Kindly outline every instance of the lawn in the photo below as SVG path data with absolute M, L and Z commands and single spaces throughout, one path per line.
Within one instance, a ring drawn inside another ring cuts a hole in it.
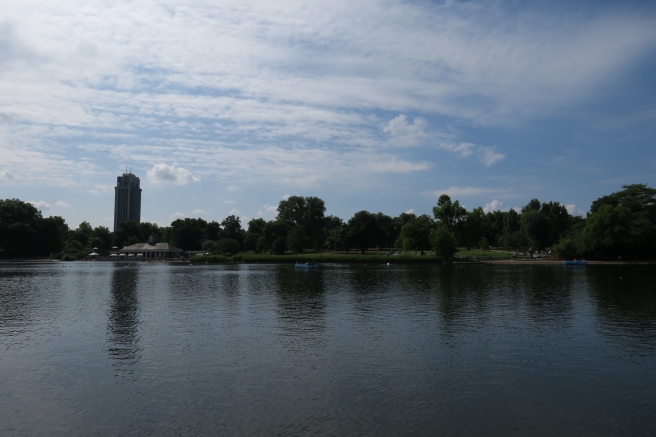
M 458 251 L 457 256 L 462 257 L 468 256 L 475 259 L 480 256 L 495 258 L 503 258 L 508 259 L 512 257 L 512 251 L 507 251 L 500 249 L 488 250 L 484 251 L 479 249 L 473 250 L 462 250 Z

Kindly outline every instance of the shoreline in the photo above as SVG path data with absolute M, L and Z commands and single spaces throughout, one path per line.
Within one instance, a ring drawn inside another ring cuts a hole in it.
M 471 265 L 481 264 L 516 265 L 563 265 L 563 260 L 539 259 L 494 259 L 463 261 L 455 260 L 449 263 L 424 259 L 420 260 L 390 258 L 365 260 L 361 259 L 355 260 L 346 256 L 342 259 L 338 259 L 322 260 L 320 256 L 312 260 L 319 263 L 368 264 L 376 264 L 386 261 L 390 264 L 402 265 L 421 264 L 425 265 L 446 264 Z M 25 263 L 90 262 L 107 262 L 139 264 L 193 264 L 197 265 L 206 264 L 222 264 L 290 264 L 296 262 L 286 257 L 280 259 L 254 260 L 237 259 L 224 262 L 213 262 L 209 259 L 204 262 L 200 259 L 172 260 L 159 261 L 135 260 L 85 260 L 65 261 L 49 259 L 22 259 L 0 260 L 0 264 Z M 641 261 L 620 261 L 586 260 L 588 266 L 603 265 L 656 265 L 656 261 L 645 260 Z
M 529 259 L 514 260 L 502 259 L 489 259 L 491 260 L 477 261 L 477 262 L 485 264 L 520 264 L 524 265 L 529 264 L 558 265 L 563 265 L 563 260 Z M 604 261 L 586 260 L 587 265 L 656 265 L 656 261 Z

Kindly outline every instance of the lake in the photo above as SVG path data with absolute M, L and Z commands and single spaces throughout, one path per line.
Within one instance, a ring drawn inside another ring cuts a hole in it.
M 296 270 L 291 265 L 185 265 L 96 262 L 0 264 L 0 435 L 267 435 L 461 436 L 654 435 L 656 422 L 656 266 L 641 265 L 570 267 L 547 265 L 488 265 L 386 266 L 322 265 L 318 271 Z

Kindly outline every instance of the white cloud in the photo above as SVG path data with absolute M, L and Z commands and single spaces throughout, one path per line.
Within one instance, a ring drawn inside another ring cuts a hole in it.
M 415 212 L 414 208 L 412 208 L 406 211 L 404 212 L 407 214 L 414 214 Z
M 178 163 L 174 162 L 171 166 L 163 163 L 155 164 L 152 169 L 147 172 L 148 180 L 157 185 L 169 184 L 178 185 L 186 185 L 193 182 L 199 182 L 201 179 L 193 175 L 192 172 L 184 168 L 180 167 Z
M 114 191 L 114 186 L 110 185 L 95 185 L 90 189 L 86 191 L 89 193 L 95 195 L 103 194 L 107 194 L 113 191 Z
M 182 213 L 177 212 L 170 214 L 170 220 L 173 221 L 177 220 L 178 219 L 182 219 L 186 218 L 186 215 Z
M 481 147 L 478 151 L 479 158 L 483 164 L 489 167 L 497 162 L 505 159 L 505 155 L 500 153 L 495 152 L 495 147 Z
M 31 204 L 38 209 L 42 211 L 51 209 L 51 205 L 45 201 L 37 201 L 39 202 L 33 201 L 26 202 Z
M 390 138 L 388 143 L 392 146 L 415 146 L 421 144 L 427 137 L 426 131 L 427 123 L 425 119 L 421 118 L 415 118 L 412 123 L 409 123 L 407 117 L 403 114 L 401 114 L 383 125 L 383 130 Z
M 573 216 L 583 216 L 584 214 L 584 212 L 580 210 L 577 209 L 575 204 L 566 204 L 565 207 L 569 214 Z
M 231 200 L 224 200 L 223 203 L 226 204 L 235 204 L 238 202 Z
M 478 158 L 485 166 L 489 167 L 499 161 L 505 159 L 505 155 L 501 153 L 496 152 L 496 147 L 484 146 L 479 146 L 473 143 L 463 142 L 457 144 L 446 142 L 442 142 L 436 147 L 439 149 L 451 152 L 463 158 L 470 156 L 475 154 Z
M 204 210 L 200 209 L 196 209 L 192 211 L 193 214 L 198 215 L 204 215 L 208 214 L 208 212 Z
M 487 204 L 483 207 L 484 212 L 488 213 L 493 211 L 502 210 L 502 208 L 503 202 L 498 200 L 493 200 L 493 201 Z
M 278 206 L 277 205 L 273 205 L 265 204 L 262 208 L 258 210 L 256 216 L 261 217 L 265 215 L 277 215 L 277 210 Z M 283 199 L 286 200 L 286 198 L 291 197 L 289 196 Z
M 57 207 L 62 207 L 66 208 L 70 206 L 69 204 L 63 201 L 59 201 L 55 203 L 56 208 Z
M 471 155 L 477 147 L 474 143 L 463 143 L 465 142 L 457 144 L 447 143 L 441 143 L 436 147 L 439 149 L 449 151 L 454 153 L 458 155 L 463 158 Z
M 231 209 L 229 213 L 229 215 L 233 215 L 237 216 L 239 214 L 239 210 L 237 209 Z
M 99 182 L 114 180 L 117 164 L 128 162 L 145 169 L 156 163 L 179 163 L 179 167 L 156 164 L 147 174 L 153 184 L 190 184 L 203 178 L 231 192 L 245 186 L 271 187 L 279 192 L 326 186 L 364 190 L 433 168 L 419 149 L 373 155 L 370 149 L 376 145 L 420 146 L 448 141 L 444 149 L 459 157 L 479 160 L 488 168 L 504 160 L 506 150 L 469 143 L 480 136 L 442 135 L 435 130 L 464 129 L 468 126 L 509 125 L 552 114 L 621 83 L 656 48 L 656 29 L 652 10 L 640 15 L 637 9 L 558 5 L 543 7 L 537 1 L 517 9 L 505 2 L 411 2 L 396 0 L 385 2 L 241 2 L 234 0 L 215 2 L 142 2 L 89 0 L 85 3 L 0 0 L 2 10 L 0 99 L 3 103 L 0 125 L 2 167 L 0 181 L 41 186 L 88 187 L 93 194 L 108 195 L 114 186 L 95 186 Z

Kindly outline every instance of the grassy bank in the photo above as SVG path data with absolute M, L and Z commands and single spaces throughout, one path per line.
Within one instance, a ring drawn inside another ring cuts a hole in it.
M 497 259 L 512 259 L 512 252 L 505 251 L 501 250 L 488 250 L 484 251 L 479 249 L 475 249 L 473 250 L 460 250 L 457 254 L 458 257 L 464 257 L 468 256 L 471 258 L 476 259 L 477 257 L 481 257 Z
M 193 262 L 222 263 L 228 263 L 232 262 L 253 264 L 258 263 L 291 263 L 312 261 L 316 263 L 385 263 L 422 264 L 439 263 L 442 261 L 434 256 L 428 255 L 423 257 L 411 255 L 401 255 L 357 254 L 318 253 L 316 254 L 288 254 L 282 255 L 260 254 L 237 254 L 231 258 L 220 255 L 209 255 L 193 258 Z

